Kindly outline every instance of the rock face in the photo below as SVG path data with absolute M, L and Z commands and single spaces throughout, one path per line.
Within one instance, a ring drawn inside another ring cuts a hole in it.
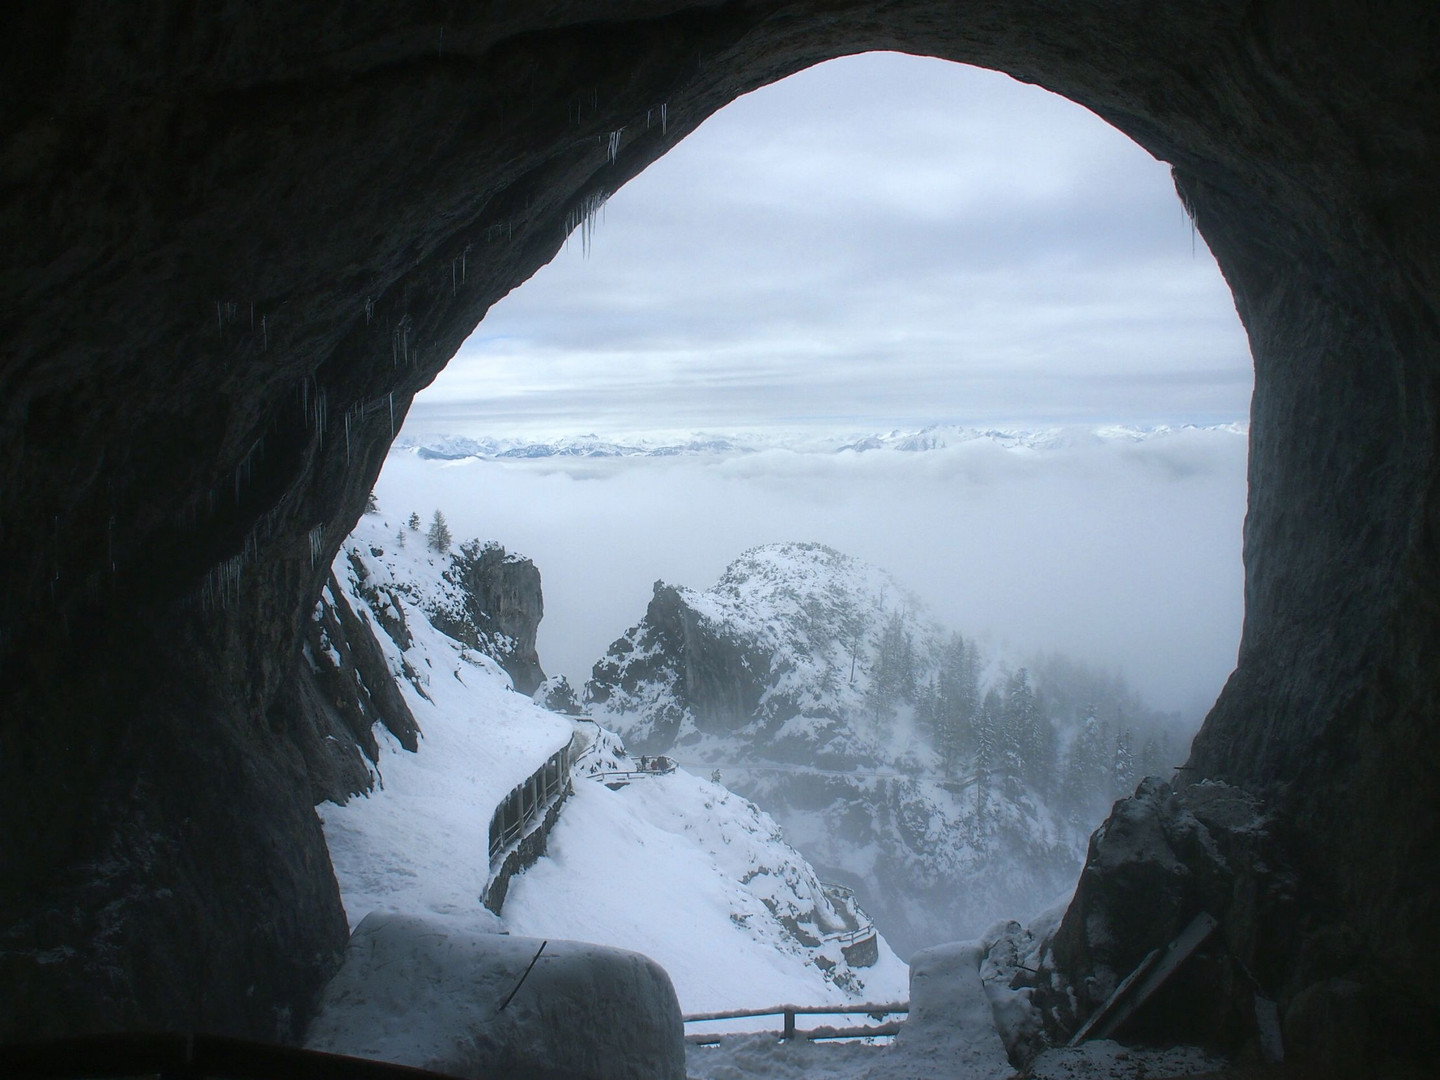
M 1274 1001 L 1283 985 L 1285 953 L 1297 945 L 1295 875 L 1277 856 L 1284 847 L 1271 832 L 1271 822 L 1254 796 L 1223 783 L 1203 783 L 1176 792 L 1156 778 L 1144 780 L 1133 797 L 1118 802 L 1108 820 L 1094 835 L 1076 893 L 1053 940 L 1053 961 L 1071 988 L 1048 1004 L 1049 1019 L 1060 1022 L 1066 1036 L 1105 1002 L 1152 949 L 1162 949 L 1203 912 L 1220 921 L 1205 950 L 1191 958 L 1159 995 L 1131 1022 L 1127 1036 L 1162 1036 L 1193 1044 L 1221 1045 L 1234 1052 L 1255 1039 L 1253 1000 L 1256 993 Z
M 536 649 L 537 627 L 543 615 L 543 599 L 539 571 L 527 557 L 507 554 L 505 548 L 494 541 L 482 545 L 472 541 L 462 546 L 445 578 L 461 590 L 458 610 L 440 609 L 431 612 L 431 622 L 442 632 L 495 658 L 512 678 L 517 692 L 533 694 L 545 680 Z
M 586 702 L 617 712 L 644 712 L 644 723 L 629 736 L 637 749 L 659 752 L 673 748 L 687 718 L 693 733 L 732 734 L 752 725 L 767 687 L 771 653 L 726 630 L 725 624 L 702 618 L 678 588 L 657 580 L 643 620 L 610 646 L 606 656 L 597 662 L 585 691 Z M 664 701 L 647 701 L 663 695 Z
M 823 544 L 787 543 L 760 546 L 743 554 L 704 592 L 657 582 L 644 618 L 613 643 L 594 669 L 585 694 L 592 715 L 641 752 L 674 755 L 696 773 L 719 769 L 724 783 L 773 815 L 825 877 L 853 888 L 901 956 L 931 944 L 974 936 L 997 918 L 1064 891 L 1080 867 L 1085 835 L 1043 779 L 1002 776 L 996 762 L 980 762 L 980 717 L 958 721 L 953 768 L 944 768 L 932 723 L 920 718 L 921 685 L 934 689 L 948 644 L 944 633 L 890 575 Z M 991 718 L 988 739 L 999 744 L 998 718 Z
M 0 844 L 0 986 L 9 1002 L 0 1037 L 154 1025 L 284 1036 L 338 958 L 346 930 L 314 813 L 301 733 L 281 704 L 298 672 L 305 623 L 409 403 L 496 300 L 534 271 L 601 200 L 737 95 L 823 59 L 868 48 L 898 49 L 995 67 L 1079 101 L 1165 161 L 1232 288 L 1255 355 L 1245 627 L 1237 669 L 1194 747 L 1195 774 L 1265 788 L 1273 812 L 1298 822 L 1317 856 L 1298 867 L 1313 915 L 1374 947 L 1292 955 L 1296 980 L 1376 986 L 1386 970 L 1433 1014 L 1439 1005 L 1420 958 L 1440 952 L 1436 898 L 1440 602 L 1440 211 L 1435 202 L 1440 101 L 1433 73 L 1440 31 L 1427 0 L 1372 6 L 1146 0 L 997 0 L 961 9 L 940 0 L 808 0 L 722 5 L 651 0 L 446 8 L 359 1 L 344 14 L 273 0 L 209 10 L 160 0 L 139 7 L 60 0 L 6 14 L 0 152 L 3 350 L 0 354 Z
M 373 732 L 376 722 L 384 726 L 409 751 L 417 750 L 419 733 L 413 715 L 403 699 L 368 622 L 355 614 L 332 571 L 306 630 L 303 665 L 287 689 L 294 697 L 287 702 L 297 730 L 310 731 L 310 738 L 298 740 L 312 781 L 314 802 L 329 800 L 343 804 L 349 796 L 371 790 L 374 778 L 364 759 L 374 763 L 379 755 Z M 404 620 L 401 614 L 395 631 L 403 633 Z

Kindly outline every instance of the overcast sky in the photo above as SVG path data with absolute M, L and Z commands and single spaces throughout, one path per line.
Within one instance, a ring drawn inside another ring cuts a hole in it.
M 941 423 L 1033 429 L 1061 425 L 1245 422 L 1253 376 L 1247 345 L 1216 264 L 1185 218 L 1165 167 L 1079 106 L 990 72 L 894 55 L 873 55 L 827 63 L 734 102 L 610 200 L 586 257 L 577 234 L 558 258 L 498 305 L 411 412 L 405 433 L 516 436 L 763 430 L 871 432 Z M 642 616 L 656 578 L 705 589 L 745 547 L 773 541 L 820 540 L 892 571 L 950 625 L 1015 651 L 1052 648 L 1125 672 L 1156 705 L 1202 713 L 1232 668 L 1242 613 L 1240 553 L 1245 494 L 1245 437 L 1230 430 L 1130 445 L 1084 441 L 1040 455 L 1006 454 L 984 444 L 941 454 L 829 455 L 774 451 L 731 459 L 444 467 L 395 453 L 378 487 L 384 509 L 397 515 L 443 507 L 458 537 L 494 538 L 536 559 L 546 584 L 541 662 L 581 683 L 607 644 Z
M 497 305 L 446 371 L 415 404 L 409 431 L 504 434 L 815 425 L 868 428 L 934 423 L 1218 422 L 1246 417 L 1253 369 L 1231 298 L 1203 242 L 1193 236 L 1164 165 L 1078 105 L 993 72 L 892 54 L 872 54 L 824 64 L 733 102 L 609 201 L 587 257 L 577 234 L 555 261 Z

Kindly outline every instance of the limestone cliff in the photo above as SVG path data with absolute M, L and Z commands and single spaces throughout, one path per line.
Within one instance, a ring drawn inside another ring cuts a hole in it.
M 539 571 L 527 557 L 509 554 L 498 542 L 480 543 L 472 541 L 461 546 L 444 578 L 459 589 L 458 604 L 440 602 L 430 613 L 432 622 L 443 632 L 493 657 L 511 676 L 517 692 L 533 694 L 545 679 L 536 650 L 536 635 L 544 609 Z

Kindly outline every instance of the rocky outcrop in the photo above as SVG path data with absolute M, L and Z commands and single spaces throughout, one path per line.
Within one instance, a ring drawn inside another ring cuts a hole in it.
M 550 711 L 572 716 L 580 716 L 584 712 L 578 697 L 565 675 L 547 677 L 532 694 L 532 699 L 538 704 Z
M 430 611 L 431 622 L 438 630 L 494 658 L 510 674 L 517 692 L 532 695 L 546 679 L 535 648 L 538 625 L 543 616 L 543 599 L 539 572 L 529 558 L 508 554 L 503 546 L 493 542 L 483 544 L 473 541 L 464 544 L 445 573 L 446 580 L 460 588 L 458 607 L 437 607 Z
M 1204 949 L 1188 960 L 1171 981 L 1127 1023 L 1126 1038 L 1164 1038 L 1239 1051 L 1257 1042 L 1254 1001 L 1257 995 L 1274 1002 L 1285 988 L 1284 956 L 1297 945 L 1294 872 L 1284 861 L 1285 846 L 1258 800 L 1244 791 L 1221 783 L 1198 784 L 1176 791 L 1156 778 L 1143 780 L 1133 797 L 1119 801 L 1104 825 L 1094 834 L 1076 892 L 1052 942 L 1053 962 L 1066 983 L 1062 994 L 1048 995 L 1055 988 L 1038 979 L 1048 1019 L 1066 1037 L 1104 1003 L 1151 950 L 1163 949 L 1203 912 L 1220 922 Z
M 418 728 L 366 620 L 356 615 L 332 572 L 305 632 L 304 666 L 289 686 L 286 699 L 295 729 L 311 735 L 298 740 L 312 781 L 314 802 L 328 800 L 343 804 L 352 795 L 371 791 L 375 778 L 363 759 L 377 763 L 379 750 L 372 730 L 378 722 L 412 753 L 418 748 Z M 403 616 L 397 606 L 398 631 L 404 628 Z
M 736 732 L 754 721 L 770 675 L 770 653 L 730 631 L 725 624 L 708 618 L 691 606 L 686 591 L 657 580 L 644 619 L 611 644 L 605 656 L 595 664 L 585 690 L 585 701 L 618 712 L 644 712 L 645 723 L 629 731 L 626 738 L 637 750 L 661 752 L 675 747 L 685 719 L 699 732 L 721 734 Z
M 999 0 L 958 8 L 947 0 L 707 4 L 665 0 L 435 8 L 360 1 L 344 13 L 274 0 L 206 9 L 160 0 L 137 7 L 58 0 L 8 14 L 0 79 L 0 312 L 0 671 L 0 988 L 9 1002 L 0 1038 L 141 1025 L 280 1035 L 304 1012 L 346 938 L 297 731 L 283 702 L 330 559 L 358 516 L 411 396 L 434 376 L 493 303 L 551 257 L 572 227 L 719 107 L 756 87 L 829 57 L 879 47 L 984 64 L 1072 97 L 1174 165 L 1177 186 L 1231 286 L 1255 355 L 1245 625 L 1237 669 L 1194 748 L 1195 774 L 1266 788 L 1267 805 L 1309 836 L 1300 892 L 1324 926 L 1350 929 L 1434 1017 L 1440 1008 L 1425 959 L 1440 951 L 1431 868 L 1439 862 L 1440 648 L 1440 211 L 1435 202 L 1440 105 L 1432 71 L 1440 34 L 1427 0 L 1376 5 Z M 1344 978 L 1355 957 L 1330 947 L 1290 958 L 1316 988 Z
M 915 688 L 941 678 L 936 659 L 946 650 L 946 636 L 923 616 L 923 606 L 885 572 L 824 545 L 782 542 L 742 553 L 704 592 L 657 583 L 644 618 L 613 643 L 594 669 L 585 694 L 593 715 L 643 753 L 678 754 L 692 770 L 718 767 L 726 785 L 765 808 L 791 836 L 802 837 L 806 857 L 827 877 L 854 887 L 900 954 L 977 933 L 999 916 L 1066 889 L 1080 865 L 1086 835 L 1041 785 L 1019 778 L 995 779 L 965 751 L 947 773 L 934 747 L 932 725 L 918 718 Z

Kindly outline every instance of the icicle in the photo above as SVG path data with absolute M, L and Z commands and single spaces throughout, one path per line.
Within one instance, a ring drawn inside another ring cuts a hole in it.
M 618 154 L 623 128 L 610 131 L 608 138 L 608 157 L 611 164 L 615 164 Z
M 374 303 L 373 298 L 367 297 L 365 303 L 365 312 L 366 326 L 372 322 L 374 311 Z
M 668 103 L 662 103 L 660 107 L 660 111 L 662 131 L 662 135 L 666 134 L 667 130 L 667 123 Z
M 224 327 L 222 306 L 220 301 L 215 302 L 218 329 L 221 334 L 223 334 Z
M 393 395 L 393 391 L 388 394 L 389 402 L 390 436 L 393 441 L 395 434 L 394 418 Z
M 458 284 L 457 278 L 456 263 L 458 261 L 452 258 L 452 297 L 456 295 Z
M 268 328 L 266 316 L 262 315 L 261 322 L 262 344 L 262 351 L 268 351 Z
M 567 216 L 566 225 L 567 234 L 574 232 L 577 226 L 581 232 L 583 253 L 588 257 L 593 239 L 598 214 L 604 206 L 608 196 L 600 192 L 595 192 L 585 197 L 579 205 L 571 210 Z
M 351 415 L 348 409 L 344 415 L 345 437 L 345 451 L 346 461 L 348 464 L 350 457 L 350 425 Z
M 312 528 L 308 534 L 311 566 L 312 570 L 323 553 L 324 528 L 323 523 Z

